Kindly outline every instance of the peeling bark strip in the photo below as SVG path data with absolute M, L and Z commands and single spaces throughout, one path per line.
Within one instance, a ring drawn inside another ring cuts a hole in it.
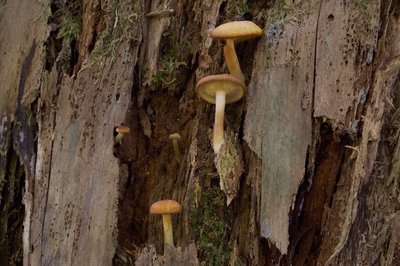
M 299 185 L 305 173 L 305 161 L 308 148 L 311 142 L 311 125 L 312 99 L 314 67 L 315 33 L 318 16 L 318 8 L 314 7 L 311 13 L 301 20 L 300 25 L 288 24 L 282 25 L 279 21 L 271 22 L 264 30 L 267 36 L 259 41 L 255 57 L 255 63 L 251 81 L 248 86 L 247 109 L 245 124 L 245 139 L 251 148 L 262 160 L 260 226 L 261 236 L 268 239 L 285 255 L 289 244 L 289 214 L 293 205 Z
M 339 134 L 355 135 L 359 128 L 360 118 L 359 105 L 363 106 L 368 87 L 358 87 L 357 77 L 360 73 L 356 67 L 362 68 L 372 62 L 372 52 L 376 45 L 376 36 L 378 20 L 377 14 L 368 19 L 359 19 L 360 13 L 378 14 L 377 4 L 371 4 L 362 8 L 369 8 L 361 12 L 356 4 L 341 4 L 331 1 L 321 1 L 316 6 L 306 3 L 295 6 L 298 14 L 303 14 L 302 10 L 306 10 L 304 17 L 292 19 L 300 23 L 287 23 L 283 25 L 270 20 L 266 30 L 266 38 L 260 43 L 255 58 L 257 58 L 252 80 L 249 86 L 248 109 L 245 128 L 245 138 L 252 150 L 256 152 L 263 161 L 260 224 L 262 236 L 271 240 L 284 255 L 289 245 L 289 220 L 298 188 L 305 171 L 307 149 L 311 151 L 311 164 L 315 162 L 313 146 L 316 140 L 312 138 L 312 127 L 319 127 L 319 122 L 310 123 L 316 118 L 321 117 L 328 120 Z M 351 189 L 358 192 L 358 185 L 353 185 Z M 260 67 L 267 65 L 268 69 Z
M 224 192 L 227 197 L 227 204 L 228 206 L 237 195 L 240 187 L 240 178 L 244 172 L 243 165 L 242 152 L 237 144 L 237 138 L 232 131 L 228 130 L 225 133 L 225 142 L 220 151 L 214 160 L 215 164 L 220 180 L 220 187 Z

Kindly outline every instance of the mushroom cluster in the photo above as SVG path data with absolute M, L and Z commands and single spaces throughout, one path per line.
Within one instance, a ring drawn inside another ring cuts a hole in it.
M 215 39 L 224 39 L 226 43 L 223 49 L 224 55 L 230 74 L 213 75 L 202 78 L 196 85 L 196 90 L 199 97 L 209 103 L 215 104 L 215 117 L 213 139 L 213 148 L 215 153 L 218 154 L 224 142 L 224 114 L 225 104 L 233 103 L 240 100 L 244 95 L 245 91 L 244 76 L 241 70 L 235 49 L 235 43 L 241 42 L 247 40 L 261 36 L 263 33 L 261 29 L 257 25 L 250 21 L 236 21 L 223 24 L 211 31 L 211 37 Z
M 213 148 L 215 153 L 218 154 L 224 142 L 224 115 L 225 105 L 236 102 L 244 97 L 246 86 L 244 82 L 244 76 L 241 70 L 235 49 L 235 43 L 258 37 L 262 35 L 262 31 L 257 25 L 250 21 L 237 21 L 223 24 L 214 29 L 211 33 L 211 37 L 215 39 L 225 39 L 225 45 L 223 50 L 228 69 L 231 74 L 222 74 L 207 76 L 198 81 L 196 88 L 197 95 L 208 103 L 215 104 L 215 117 L 213 139 Z M 164 234 L 164 244 L 174 246 L 172 223 L 171 215 L 181 213 L 182 209 L 181 205 L 177 202 L 173 200 L 161 200 L 152 204 L 150 208 L 150 214 L 162 215 Z M 172 142 L 175 160 L 179 163 L 182 159 L 182 155 L 180 151 L 178 143 L 182 137 L 178 133 L 174 133 L 168 136 Z M 120 142 L 122 136 L 118 135 L 115 142 Z M 123 132 L 118 131 L 119 134 Z

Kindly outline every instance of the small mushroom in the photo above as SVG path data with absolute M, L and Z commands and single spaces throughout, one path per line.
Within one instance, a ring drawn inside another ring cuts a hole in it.
M 229 74 L 222 74 L 218 75 L 213 75 L 203 78 L 197 83 L 196 88 L 197 94 L 204 100 L 209 103 L 216 105 L 215 110 L 215 117 L 213 139 L 213 148 L 215 153 L 218 153 L 220 149 L 224 142 L 224 116 L 225 104 L 233 103 L 240 100 L 243 97 L 246 86 L 245 86 L 244 82 Z
M 161 200 L 152 204 L 150 208 L 150 214 L 161 215 L 162 215 L 164 232 L 164 243 L 169 245 L 174 246 L 173 236 L 173 232 L 171 214 L 175 214 L 180 213 L 182 212 L 182 208 L 180 204 L 177 202 L 173 200 Z
M 115 136 L 114 143 L 116 144 L 120 144 L 122 139 L 124 136 L 124 135 L 129 133 L 130 131 L 129 127 L 126 126 L 122 124 L 115 129 L 115 130 L 118 134 Z
M 226 62 L 230 73 L 237 78 L 244 81 L 244 76 L 241 70 L 235 49 L 235 43 L 236 43 L 251 39 L 261 36 L 264 32 L 257 25 L 250 21 L 235 21 L 220 25 L 210 32 L 211 37 L 215 39 L 225 39 L 226 43 L 223 49 Z
M 172 140 L 174 152 L 175 158 L 178 163 L 181 161 L 181 154 L 179 148 L 178 141 L 180 141 L 181 137 L 179 134 L 180 133 L 174 133 L 170 135 L 169 134 L 169 139 Z

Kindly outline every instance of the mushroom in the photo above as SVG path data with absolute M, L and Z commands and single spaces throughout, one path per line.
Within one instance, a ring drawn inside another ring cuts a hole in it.
M 174 246 L 173 237 L 173 232 L 171 214 L 181 213 L 182 209 L 181 205 L 177 202 L 173 200 L 161 200 L 152 204 L 150 208 L 150 214 L 161 215 L 162 215 L 164 232 L 164 243 L 169 245 Z
M 179 163 L 181 159 L 181 155 L 178 144 L 178 141 L 180 141 L 181 137 L 179 134 L 180 133 L 174 133 L 170 135 L 169 134 L 169 139 L 172 140 L 174 152 L 176 161 Z
M 244 76 L 241 70 L 235 49 L 235 43 L 241 42 L 246 40 L 255 38 L 261 36 L 263 33 L 261 29 L 257 25 L 250 21 L 235 21 L 220 25 L 211 31 L 211 37 L 215 39 L 225 39 L 226 43 L 223 49 L 226 62 L 230 73 L 237 78 L 244 81 Z
M 114 130 L 118 133 L 115 137 L 114 142 L 116 144 L 120 144 L 122 139 L 124 135 L 130 132 L 130 131 L 129 127 L 126 126 L 122 124 L 119 126 Z
M 244 93 L 246 87 L 243 81 L 229 74 L 220 74 L 218 75 L 213 75 L 203 78 L 197 83 L 196 88 L 197 94 L 205 101 L 216 105 L 215 110 L 215 117 L 213 139 L 213 148 L 215 153 L 218 153 L 221 147 L 224 142 L 224 116 L 225 104 L 233 103 L 239 100 L 243 97 Z

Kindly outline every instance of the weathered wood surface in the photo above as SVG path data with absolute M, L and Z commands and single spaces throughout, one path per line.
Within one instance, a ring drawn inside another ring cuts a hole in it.
M 117 229 L 118 187 L 120 175 L 118 160 L 113 156 L 114 127 L 124 121 L 129 107 L 133 80 L 133 68 L 136 63 L 137 47 L 131 48 L 128 39 L 115 46 L 115 58 L 102 58 L 97 60 L 86 53 L 82 54 L 83 69 L 71 77 L 66 74 L 59 73 L 54 67 L 50 73 L 44 73 L 41 95 L 44 105 L 39 115 L 38 159 L 36 167 L 35 197 L 31 230 L 31 253 L 28 261 L 33 265 L 51 265 L 60 263 L 64 265 L 110 265 L 115 252 Z M 91 14 L 93 3 L 89 3 L 89 7 L 85 10 Z M 89 14 L 83 17 L 93 20 L 97 18 Z M 131 34 L 139 34 L 139 28 Z
M 262 161 L 261 188 L 260 224 L 261 236 L 270 240 L 283 254 L 287 253 L 289 242 L 289 214 L 293 206 L 299 185 L 304 176 L 307 153 L 311 142 L 313 91 L 315 39 L 315 31 L 317 26 L 318 10 L 315 6 L 311 13 L 299 24 L 270 24 L 264 29 L 265 37 L 259 41 L 255 55 L 255 63 L 251 81 L 248 87 L 247 110 L 245 128 L 245 140 Z
M 118 189 L 119 169 L 117 159 L 113 158 L 113 134 L 114 126 L 124 120 L 124 114 L 128 106 L 131 84 L 128 77 L 132 76 L 132 70 L 127 68 L 123 74 L 118 67 L 118 73 L 105 69 L 106 76 L 98 75 L 97 71 L 88 70 L 74 79 L 65 76 L 59 88 L 57 108 L 64 112 L 57 112 L 51 134 L 53 138 L 51 146 L 52 152 L 48 159 L 42 161 L 43 165 L 49 165 L 48 172 L 41 172 L 40 177 L 44 179 L 41 183 L 36 184 L 35 196 L 40 197 L 41 192 L 45 194 L 43 202 L 38 201 L 34 208 L 40 216 L 32 222 L 39 222 L 32 231 L 33 239 L 37 239 L 32 256 L 36 260 L 32 260 L 32 264 L 53 264 L 59 261 L 63 261 L 68 264 L 90 264 L 97 262 L 104 265 L 110 263 L 114 253 L 116 222 L 116 210 L 118 202 Z M 119 84 L 120 99 L 116 100 L 116 84 Z M 99 78 L 98 87 L 91 84 Z M 92 243 L 93 246 L 87 246 L 82 243 Z M 126 53 L 124 58 L 130 59 Z M 42 250 L 46 251 L 41 255 Z
M 400 48 L 398 44 L 399 29 L 398 24 L 399 20 L 398 13 L 394 12 L 400 3 L 393 1 L 381 2 L 381 22 L 384 26 L 377 39 L 378 49 L 375 58 L 377 67 L 367 88 L 369 95 L 365 104 L 365 112 L 362 118 L 362 136 L 354 152 L 355 160 L 348 200 L 342 204 L 344 222 L 337 228 L 327 221 L 326 226 L 333 229 L 333 233 L 340 232 L 337 236 L 328 236 L 323 242 L 322 250 L 332 242 L 336 244 L 334 252 L 328 255 L 325 251 L 320 256 L 333 264 L 342 263 L 373 264 L 392 265 L 397 264 L 400 252 L 399 233 L 395 228 L 398 226 L 395 220 L 398 216 L 396 198 L 398 194 L 391 194 L 390 166 L 397 164 L 395 149 L 390 148 L 398 141 L 391 139 L 396 137 L 397 120 L 396 115 L 399 105 L 397 96 L 398 86 L 398 60 L 393 60 L 400 52 Z M 336 198 L 332 210 L 332 216 L 337 210 L 338 202 Z M 367 197 L 361 195 L 366 189 L 370 190 Z M 346 173 L 345 171 L 341 179 L 345 179 Z M 369 7 L 378 8 L 373 5 Z
M 368 156 L 375 157 L 374 151 L 361 146 L 359 151 L 350 149 L 355 137 L 361 132 L 361 143 L 369 142 L 370 135 L 369 131 L 373 130 L 369 125 L 369 120 L 376 120 L 367 114 L 362 118 L 362 110 L 366 101 L 367 93 L 380 90 L 380 85 L 376 85 L 373 81 L 373 72 L 371 63 L 374 59 L 374 51 L 378 46 L 379 4 L 373 2 L 362 5 L 353 4 L 340 6 L 328 1 L 321 6 L 319 28 L 316 47 L 316 62 L 314 118 L 322 118 L 322 122 L 327 120 L 334 129 L 334 138 L 339 138 L 343 146 L 341 158 L 343 161 L 340 169 L 335 173 L 337 181 L 337 190 L 332 194 L 333 202 L 326 204 L 321 225 L 324 235 L 321 241 L 321 252 L 317 261 L 318 264 L 330 263 L 341 252 L 349 236 L 350 229 L 358 211 L 358 202 L 357 197 L 363 180 L 369 176 L 373 163 L 369 161 Z M 352 160 L 356 155 L 356 161 Z
M 360 111 L 366 99 L 368 75 L 371 71 L 369 66 L 373 59 L 373 52 L 377 45 L 378 4 L 363 5 L 366 10 L 360 11 L 361 7 L 354 4 L 340 4 L 330 1 L 311 2 L 295 5 L 300 16 L 291 20 L 270 22 L 265 29 L 266 37 L 259 41 L 254 69 L 249 88 L 245 129 L 245 140 L 262 161 L 260 225 L 261 235 L 271 240 L 284 255 L 289 245 L 289 224 L 299 186 L 305 176 L 307 169 L 317 160 L 315 152 L 317 148 L 319 129 L 322 122 L 328 122 L 339 135 L 348 135 L 352 138 L 360 128 Z M 357 209 L 353 200 L 359 188 L 360 180 L 357 174 L 353 179 L 354 184 L 350 185 L 352 192 L 343 196 L 350 199 L 339 204 L 342 208 L 354 206 L 345 210 L 352 212 Z M 327 228 L 337 228 L 337 234 L 348 235 L 348 231 L 340 233 L 355 213 L 350 214 L 334 212 L 337 217 Z M 328 237 L 325 243 L 344 243 L 345 239 L 339 240 Z M 329 247 L 325 247 L 326 253 L 335 252 Z M 354 177 L 354 172 L 350 171 L 346 173 Z M 363 15 L 370 14 L 368 18 L 361 16 L 361 11 Z M 363 157 L 362 164 L 367 163 Z
M 170 266 L 174 265 L 179 266 L 194 266 L 199 265 L 197 258 L 197 252 L 196 247 L 193 243 L 186 248 L 182 249 L 181 247 L 177 248 L 169 246 L 164 246 L 164 255 L 157 255 L 155 247 L 152 245 L 145 247 L 138 256 L 138 257 L 135 263 L 136 266 Z
M 287 1 L 168 1 L 82 1 L 82 23 L 78 40 L 58 40 L 53 19 L 48 1 L 22 1 L 0 2 L 0 80 L 6 89 L 0 91 L 0 179 L 4 177 L 12 154 L 17 154 L 25 172 L 24 263 L 34 265 L 110 265 L 117 250 L 128 250 L 128 261 L 166 261 L 172 265 L 182 254 L 193 262 L 259 265 L 276 263 L 316 265 L 350 263 L 366 264 L 370 261 L 396 264 L 399 240 L 396 207 L 393 197 L 398 197 L 398 130 L 398 117 L 397 72 L 383 73 L 378 69 L 399 53 L 398 37 L 399 4 L 394 1 Z M 264 37 L 238 45 L 238 55 L 248 83 L 247 98 L 242 102 L 228 106 L 225 120 L 227 133 L 232 134 L 232 145 L 237 151 L 238 170 L 223 183 L 229 184 L 229 207 L 222 191 L 210 140 L 214 107 L 199 100 L 194 91 L 196 82 L 206 75 L 227 72 L 222 53 L 223 42 L 211 40 L 209 33 L 217 24 L 242 18 L 252 19 L 264 27 Z M 167 257 L 155 254 L 154 247 L 142 249 L 152 243 L 159 249 L 162 243 L 160 218 L 148 216 L 148 205 L 161 198 L 174 198 L 183 204 L 183 214 L 173 218 L 176 242 L 183 252 Z M 122 147 L 113 148 L 113 127 L 123 122 L 131 126 L 131 135 L 124 138 Z M 173 158 L 168 135 L 179 131 L 182 136 L 180 147 L 184 159 L 178 164 Z M 372 252 L 370 246 L 375 244 L 383 251 Z M 32 113 L 37 119 L 31 124 Z M 0 190 L 7 186 L 0 182 Z
M 36 100 L 40 86 L 40 82 L 44 63 L 45 50 L 43 45 L 48 33 L 47 26 L 42 15 L 43 7 L 39 1 L 1 1 L 0 6 L 0 77 L 1 84 L 0 95 L 0 119 L 1 123 L 0 132 L 0 191 L 4 196 L 3 185 L 16 196 L 23 192 L 19 191 L 13 192 L 11 188 L 7 188 L 6 180 L 10 180 L 11 176 L 5 176 L 13 151 L 18 155 L 21 166 L 15 166 L 23 169 L 24 187 L 23 202 L 25 209 L 25 215 L 23 227 L 23 232 L 15 233 L 15 235 L 22 234 L 23 247 L 19 254 L 23 253 L 23 261 L 26 265 L 30 247 L 30 225 L 32 210 L 34 173 L 36 158 L 35 150 L 34 113 L 32 103 Z M 12 223 L 19 222 L 10 220 L 4 224 L 4 228 L 0 229 L 5 233 L 12 228 Z M 3 208 L 1 216 L 6 219 L 10 210 Z M 7 257 L 14 254 L 3 254 L 4 258 L 3 263 L 7 263 Z M 19 246 L 19 243 L 1 243 L 10 246 Z M 7 237 L 1 234 L 0 241 L 7 241 Z M 21 204 L 21 202 L 14 202 L 14 205 Z

